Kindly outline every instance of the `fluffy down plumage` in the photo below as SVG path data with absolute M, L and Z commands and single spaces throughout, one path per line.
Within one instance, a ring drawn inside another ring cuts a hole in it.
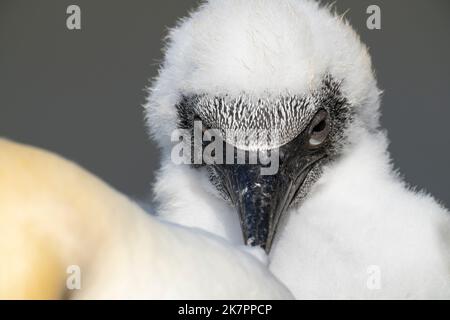
M 174 165 L 170 160 L 170 134 L 177 125 L 177 114 L 175 106 L 184 95 L 195 94 L 237 97 L 243 93 L 257 100 L 286 94 L 307 95 L 317 89 L 325 74 L 330 74 L 341 83 L 342 92 L 349 104 L 353 117 L 351 125 L 345 130 L 339 156 L 325 167 L 323 173 L 302 203 L 289 209 L 284 227 L 280 228 L 270 256 L 270 268 L 292 291 L 297 298 L 450 298 L 450 213 L 434 199 L 423 192 L 417 192 L 406 185 L 392 167 L 387 149 L 388 142 L 386 134 L 379 126 L 380 91 L 377 87 L 368 52 L 357 35 L 345 20 L 314 1 L 302 0 L 211 0 L 204 3 L 170 31 L 161 70 L 150 88 L 146 112 L 151 134 L 163 149 L 162 165 L 154 189 L 161 216 L 171 221 L 211 231 L 235 243 L 243 243 L 237 214 L 231 206 L 220 199 L 203 170 Z

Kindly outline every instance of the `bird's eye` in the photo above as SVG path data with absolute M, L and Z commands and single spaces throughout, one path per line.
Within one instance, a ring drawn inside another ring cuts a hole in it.
M 316 114 L 310 124 L 309 135 L 309 145 L 312 147 L 316 147 L 321 145 L 327 138 L 330 131 L 330 125 L 329 116 L 328 112 L 324 110 L 319 110 Z

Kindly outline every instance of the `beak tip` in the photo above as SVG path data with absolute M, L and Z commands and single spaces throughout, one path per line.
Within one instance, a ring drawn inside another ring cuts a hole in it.
M 271 243 L 269 244 L 268 245 L 267 241 L 261 242 L 255 241 L 257 240 L 253 237 L 249 237 L 251 238 L 247 238 L 245 242 L 247 246 L 254 247 L 258 247 L 262 249 L 267 255 L 270 253 L 271 247 Z

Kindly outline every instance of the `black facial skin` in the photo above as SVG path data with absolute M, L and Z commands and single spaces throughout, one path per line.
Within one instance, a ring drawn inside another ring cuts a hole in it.
M 324 77 L 323 86 L 315 93 L 316 97 L 315 110 L 308 119 L 302 119 L 308 123 L 304 130 L 296 137 L 278 149 L 279 157 L 279 170 L 273 175 L 261 175 L 261 164 L 225 164 L 211 164 L 206 166 L 210 176 L 210 180 L 219 191 L 221 195 L 235 207 L 239 215 L 243 236 L 246 243 L 253 246 L 260 246 L 269 254 L 279 225 L 289 208 L 300 203 L 307 195 L 314 182 L 320 177 L 323 165 L 338 156 L 342 142 L 343 133 L 351 119 L 348 102 L 340 93 L 340 83 L 333 80 L 331 76 Z M 183 101 L 177 106 L 179 113 L 179 128 L 192 128 L 193 122 L 198 116 L 189 112 L 189 101 Z
M 229 197 L 236 208 L 239 214 L 243 235 L 247 244 L 254 246 L 260 246 L 269 252 L 281 217 L 292 204 L 311 169 L 318 161 L 327 157 L 327 150 L 323 145 L 313 147 L 309 145 L 310 133 L 306 130 L 289 143 L 279 148 L 279 171 L 273 175 L 260 175 L 261 164 L 211 165 L 217 177 L 224 185 Z

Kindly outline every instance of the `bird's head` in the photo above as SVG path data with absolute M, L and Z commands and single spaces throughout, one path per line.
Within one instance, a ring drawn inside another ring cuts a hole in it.
M 356 128 L 372 130 L 378 126 L 378 100 L 379 94 L 373 74 L 369 55 L 356 34 L 344 20 L 312 1 L 290 0 L 283 1 L 269 0 L 216 0 L 206 2 L 170 32 L 164 63 L 151 89 L 147 106 L 147 115 L 152 135 L 162 148 L 164 160 L 181 155 L 199 175 L 206 175 L 217 196 L 236 209 L 240 220 L 243 237 L 248 244 L 261 246 L 269 251 L 280 223 L 291 207 L 300 206 L 322 174 L 324 166 L 334 162 L 356 136 Z M 183 150 L 174 152 L 174 132 L 181 132 Z

